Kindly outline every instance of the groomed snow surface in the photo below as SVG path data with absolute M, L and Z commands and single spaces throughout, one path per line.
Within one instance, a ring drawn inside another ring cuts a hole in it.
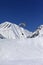
M 2 39 L 4 40 L 0 39 L 0 65 L 43 65 L 43 37 L 39 37 L 39 39 L 37 36 L 36 38 L 22 39 L 14 39 L 16 40 L 8 39 Z

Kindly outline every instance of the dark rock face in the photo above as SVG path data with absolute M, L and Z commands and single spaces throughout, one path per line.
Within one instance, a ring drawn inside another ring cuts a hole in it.
M 38 31 L 34 33 L 30 36 L 27 36 L 27 38 L 34 38 L 38 36 L 39 35 L 39 31 Z
M 38 33 L 35 33 L 30 37 L 33 38 L 39 35 L 39 31 L 36 32 Z
M 0 34 L 0 39 L 5 39 L 5 37 L 4 36 Z

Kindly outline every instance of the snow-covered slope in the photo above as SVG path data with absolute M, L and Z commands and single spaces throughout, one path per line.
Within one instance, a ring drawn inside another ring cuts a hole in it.
M 11 23 L 6 21 L 6 22 L 0 24 L 0 40 L 2 35 L 3 38 L 1 39 L 15 39 L 28 38 L 33 38 L 42 36 L 43 38 L 43 25 L 39 26 L 35 32 L 31 32 L 18 25 Z
M 15 24 L 9 22 L 5 22 L 1 24 L 0 25 L 0 34 L 6 38 L 9 39 L 15 39 L 20 38 L 18 39 L 24 38 L 31 37 L 29 36 L 33 33 L 29 31 Z
M 35 32 L 34 31 L 32 35 L 31 38 L 38 37 L 43 37 L 43 25 L 40 25 Z
M 15 24 L 13 24 L 9 22 L 5 22 L 1 24 L 0 25 L 0 65 L 43 65 L 43 25 L 42 25 L 39 27 L 38 28 L 35 32 L 31 33 L 31 32 Z M 3 39 L 3 40 L 2 41 L 2 39 Z M 14 41 L 14 39 L 15 39 L 15 40 Z
M 0 40 L 0 65 L 43 65 L 43 38 L 41 36 L 40 38 L 36 38 L 24 39 L 18 39 L 12 40 L 6 39 Z

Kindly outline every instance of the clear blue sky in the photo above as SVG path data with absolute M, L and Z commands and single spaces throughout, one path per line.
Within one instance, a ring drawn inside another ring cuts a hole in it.
M 22 22 L 25 22 L 27 26 L 25 27 L 29 30 L 32 31 L 36 30 L 36 29 L 39 25 L 43 24 L 43 0 L 0 0 L 0 23 L 5 22 L 3 21 L 8 21 L 18 24 Z

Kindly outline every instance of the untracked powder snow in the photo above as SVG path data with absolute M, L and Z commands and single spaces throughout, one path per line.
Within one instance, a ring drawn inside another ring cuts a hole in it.
M 43 65 L 43 38 L 41 37 L 39 38 L 25 39 L 21 39 L 13 40 L 9 39 L 11 40 L 7 39 L 0 40 L 0 65 Z

